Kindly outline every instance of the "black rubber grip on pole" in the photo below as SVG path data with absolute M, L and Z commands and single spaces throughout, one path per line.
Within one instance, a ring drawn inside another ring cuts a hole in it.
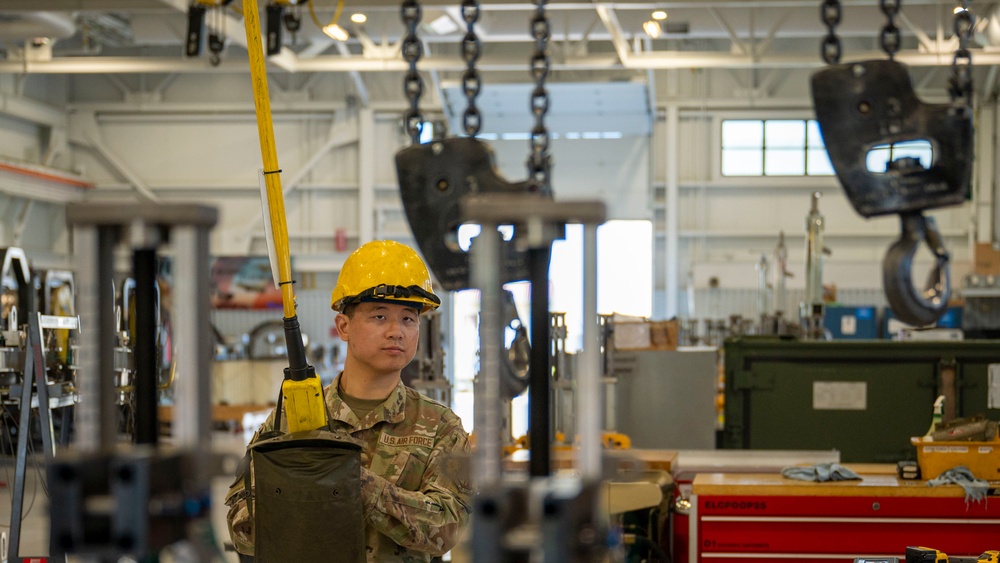
M 285 375 L 286 379 L 290 379 L 296 381 L 302 381 L 310 377 L 315 377 L 315 371 L 313 367 L 307 363 L 307 359 L 297 315 L 290 318 L 283 318 L 283 322 L 289 366 L 286 371 Z

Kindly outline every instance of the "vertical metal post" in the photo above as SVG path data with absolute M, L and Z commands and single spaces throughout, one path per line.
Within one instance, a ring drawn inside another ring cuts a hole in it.
M 551 417 L 549 332 L 550 333 L 548 272 L 551 250 L 548 244 L 542 247 L 532 248 L 527 252 L 530 272 L 531 298 L 530 316 L 531 320 L 531 349 L 529 365 L 529 474 L 534 477 L 543 477 L 551 474 L 550 456 L 551 444 Z
M 482 489 L 498 483 L 500 475 L 500 453 L 501 447 L 499 406 L 500 402 L 501 352 L 504 348 L 501 328 L 502 288 L 498 271 L 499 267 L 500 239 L 496 224 L 482 224 L 482 231 L 473 245 L 471 255 L 474 286 L 479 288 L 481 295 L 480 318 L 480 368 L 474 389 L 474 408 L 475 428 L 478 438 L 475 472 L 477 485 Z
M 141 248 L 133 251 L 133 275 L 136 282 L 135 293 L 135 325 L 132 334 L 136 375 L 135 394 L 136 398 L 135 411 L 135 443 L 156 445 L 158 441 L 158 405 L 157 376 L 159 368 L 157 364 L 156 343 L 157 320 L 156 315 L 156 248 Z
M 117 228 L 86 224 L 76 226 L 74 232 L 78 293 L 79 314 L 83 322 L 97 320 L 93 325 L 81 324 L 77 362 L 81 376 L 77 381 L 80 403 L 75 407 L 76 419 L 75 446 L 78 451 L 89 453 L 110 449 L 116 443 L 118 419 L 112 382 L 114 363 L 114 350 L 110 343 L 101 341 L 102 336 L 114 336 L 116 329 L 113 277 L 113 251 L 117 237 Z
M 194 448 L 209 442 L 211 413 L 210 378 L 200 371 L 211 365 L 211 341 L 208 315 L 202 313 L 210 309 L 210 298 L 205 288 L 209 287 L 208 254 L 208 233 L 205 227 L 180 226 L 174 228 L 171 234 L 171 241 L 175 251 L 175 279 L 185 281 L 174 285 L 173 320 L 175 351 L 178 373 L 182 375 L 174 382 L 176 397 L 173 424 L 174 434 L 178 447 Z
M 576 464 L 582 479 L 599 479 L 601 475 L 601 451 L 600 438 L 602 426 L 601 403 L 600 338 L 597 316 L 597 224 L 585 224 L 583 246 L 583 342 L 580 354 L 580 368 L 577 381 L 578 388 L 575 394 L 577 402 L 575 410 L 580 438 L 579 457 Z
M 94 417 L 99 423 L 97 447 L 98 451 L 111 451 L 117 442 L 119 419 L 117 406 L 115 400 L 115 389 L 111 377 L 114 372 L 114 348 L 110 345 L 112 341 L 102 341 L 101 336 L 107 337 L 116 333 L 118 322 L 115 309 L 114 288 L 114 249 L 119 241 L 120 227 L 102 225 L 97 227 L 97 278 L 94 284 L 98 297 L 97 304 L 97 312 L 98 326 L 91 329 L 95 332 L 93 341 L 98 359 L 94 372 L 86 373 L 84 378 L 97 380 L 97 386 L 91 389 L 98 394 L 90 397 L 97 409 L 98 416 Z M 81 405 L 85 401 L 81 395 Z
M 680 139 L 680 118 L 678 105 L 670 104 L 667 109 L 665 154 L 666 162 L 666 201 L 665 216 L 666 244 L 664 256 L 665 286 L 665 309 L 664 318 L 671 318 L 677 316 L 679 287 L 679 196 L 680 190 L 678 158 Z M 688 316 L 694 316 L 691 311 Z
M 358 166 L 359 182 L 358 203 L 358 246 L 373 239 L 375 232 L 374 222 L 375 204 L 375 154 L 376 154 L 373 111 L 368 108 L 360 108 L 357 113 L 358 127 Z
M 76 362 L 79 374 L 87 374 L 82 377 L 78 377 L 76 383 L 80 399 L 79 404 L 75 406 L 75 447 L 84 452 L 94 452 L 99 448 L 100 438 L 100 414 L 98 401 L 100 396 L 100 377 L 95 376 L 98 372 L 96 352 L 99 348 L 99 331 L 97 326 L 83 324 L 80 330 L 76 355 Z M 98 238 L 96 228 L 91 226 L 81 227 L 74 228 L 74 250 L 76 258 L 76 279 L 78 291 L 77 300 L 78 313 L 82 321 L 97 319 L 100 306 L 99 286 L 108 286 L 107 280 L 104 284 L 98 284 Z

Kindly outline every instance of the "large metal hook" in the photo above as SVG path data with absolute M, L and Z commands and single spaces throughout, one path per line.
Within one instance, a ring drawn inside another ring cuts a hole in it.
M 509 290 L 504 290 L 504 298 L 503 313 L 507 323 L 506 327 L 515 330 L 515 335 L 510 345 L 503 356 L 502 368 L 501 393 L 504 398 L 512 399 L 518 396 L 527 389 L 529 382 L 528 378 L 531 352 L 531 346 L 527 328 L 521 320 L 516 308 L 513 293 Z
M 914 326 L 925 326 L 934 322 L 945 312 L 950 294 L 949 254 L 944 245 L 942 236 L 932 217 L 924 217 L 921 212 L 900 213 L 902 235 L 888 250 L 883 261 L 883 285 L 888 302 L 899 320 Z M 923 291 L 918 293 L 912 281 L 913 257 L 921 241 L 925 241 L 936 258 L 936 263 L 929 275 Z

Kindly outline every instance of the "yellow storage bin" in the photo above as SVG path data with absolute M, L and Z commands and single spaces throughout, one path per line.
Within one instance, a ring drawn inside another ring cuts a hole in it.
M 912 437 L 911 442 L 917 449 L 917 460 L 921 473 L 921 479 L 928 480 L 936 478 L 944 472 L 957 466 L 965 466 L 978 478 L 990 481 L 1000 481 L 1000 440 L 986 441 L 925 441 L 920 437 Z

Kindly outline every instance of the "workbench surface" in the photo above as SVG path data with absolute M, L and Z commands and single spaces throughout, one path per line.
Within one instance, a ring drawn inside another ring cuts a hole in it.
M 658 470 L 670 473 L 675 466 L 678 454 L 676 450 L 648 449 L 627 449 L 623 450 L 604 450 L 603 455 L 613 458 L 618 458 L 620 467 L 628 468 L 632 460 L 639 462 L 639 466 L 633 469 L 640 470 Z M 551 458 L 551 467 L 555 470 L 571 469 L 574 465 L 576 451 L 565 449 L 552 451 Z M 528 466 L 529 454 L 528 450 L 518 450 L 503 460 L 504 470 L 525 470 Z
M 847 465 L 862 476 L 862 480 L 818 482 L 790 479 L 776 473 L 703 473 L 696 476 L 693 482 L 693 493 L 699 495 L 788 496 L 799 496 L 850 497 L 854 496 L 877 497 L 964 497 L 964 490 L 957 485 L 929 486 L 923 480 L 902 480 L 898 478 L 892 465 L 868 464 L 864 473 L 861 467 Z M 883 467 L 888 467 L 892 471 L 886 471 Z M 999 489 L 1000 483 L 993 483 Z

